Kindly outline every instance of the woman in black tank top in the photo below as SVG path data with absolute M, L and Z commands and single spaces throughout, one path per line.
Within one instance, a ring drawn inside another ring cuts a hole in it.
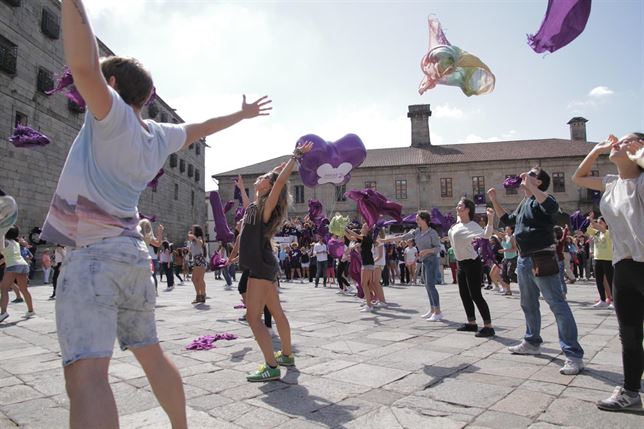
M 361 308 L 360 312 L 372 312 L 374 308 L 372 297 L 372 291 L 375 292 L 374 285 L 374 269 L 375 271 L 374 259 L 372 251 L 374 243 L 372 230 L 366 222 L 362 226 L 360 234 L 358 234 L 347 228 L 346 231 L 346 236 L 350 239 L 356 239 L 360 244 L 360 252 L 362 261 L 361 276 L 361 285 L 364 291 L 365 299 L 365 306 Z
M 273 252 L 270 240 L 282 225 L 287 216 L 288 196 L 287 181 L 298 159 L 313 148 L 313 144 L 308 142 L 298 146 L 288 162 L 281 164 L 270 172 L 259 177 L 255 183 L 256 199 L 246 209 L 239 241 L 239 265 L 249 272 L 247 292 L 247 320 L 264 356 L 265 364 L 260 365 L 258 370 L 247 374 L 247 380 L 253 382 L 269 381 L 281 378 L 278 365 L 294 366 L 291 346 L 290 327 L 280 303 L 276 282 L 279 271 L 278 261 Z M 274 354 L 270 333 L 261 321 L 261 313 L 266 305 L 275 320 L 283 349 Z

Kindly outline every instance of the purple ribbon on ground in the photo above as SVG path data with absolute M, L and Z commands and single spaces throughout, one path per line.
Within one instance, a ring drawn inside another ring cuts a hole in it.
M 219 333 L 212 335 L 200 336 L 192 341 L 186 348 L 188 350 L 209 350 L 216 347 L 215 342 L 221 340 L 232 340 L 237 339 L 237 335 L 230 333 Z
M 147 187 L 152 188 L 155 192 L 156 190 L 158 185 L 158 181 L 160 177 L 164 174 L 164 170 L 165 169 L 161 168 L 156 175 L 147 185 Z
M 400 222 L 402 221 L 401 213 L 402 207 L 399 203 L 387 200 L 383 194 L 368 188 L 361 190 L 351 190 L 344 195 L 356 201 L 358 210 L 365 220 L 365 221 L 371 228 L 376 224 L 380 216 L 390 216 Z
M 590 221 L 588 220 L 586 215 L 582 214 L 580 210 L 576 210 L 573 214 L 570 215 L 570 222 L 572 230 L 576 231 L 580 230 L 585 232 L 589 225 L 590 225 Z
M 545 17 L 536 35 L 528 35 L 528 43 L 533 50 L 537 53 L 542 53 L 547 51 L 554 52 L 570 43 L 582 33 L 587 23 L 591 9 L 591 0 L 549 0 Z
M 73 83 L 74 83 L 73 77 L 70 70 L 68 66 L 65 66 L 62 74 L 58 79 L 55 86 L 52 90 L 44 92 L 47 95 L 51 95 L 60 92 L 64 92 L 65 96 L 81 108 L 84 108 L 86 105 L 85 101 L 80 94 Z
M 31 128 L 31 127 L 18 124 L 15 129 L 13 135 L 9 137 L 9 141 L 17 148 L 32 148 L 41 147 L 50 144 L 51 142 L 49 138 L 43 134 Z
M 505 189 L 516 189 L 520 187 L 522 180 L 519 176 L 509 176 L 504 180 L 503 185 Z
M 217 237 L 217 239 L 223 243 L 228 243 L 233 241 L 234 235 L 231 231 L 226 221 L 226 219 L 222 205 L 221 200 L 217 191 L 211 191 L 209 197 L 215 225 L 215 230 Z

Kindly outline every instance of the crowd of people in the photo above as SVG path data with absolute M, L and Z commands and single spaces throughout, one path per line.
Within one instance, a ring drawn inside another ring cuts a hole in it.
M 578 340 L 577 324 L 566 298 L 566 281 L 590 276 L 589 260 L 593 259 L 600 307 L 614 304 L 622 347 L 624 381 L 609 398 L 597 402 L 598 408 L 613 411 L 641 408 L 640 387 L 643 369 L 644 275 L 644 134 L 634 133 L 619 139 L 613 136 L 595 146 L 572 178 L 580 186 L 603 192 L 600 205 L 601 217 L 591 214 L 586 235 L 554 228 L 559 205 L 548 191 L 551 176 L 538 166 L 520 175 L 524 199 L 516 209 L 508 213 L 498 202 L 495 188 L 487 192 L 492 205 L 477 223 L 474 201 L 463 198 L 454 203 L 458 221 L 440 236 L 428 211 L 418 211 L 414 230 L 390 236 L 367 223 L 351 223 L 337 239 L 344 243 L 341 254 L 334 253 L 322 234 L 311 234 L 311 220 L 285 223 L 288 211 L 288 179 L 298 162 L 313 148 L 309 141 L 298 145 L 289 159 L 256 179 L 253 196 L 244 198 L 245 213 L 225 265 L 215 267 L 230 274 L 235 263 L 242 272 L 239 287 L 247 307 L 246 318 L 265 361 L 245 377 L 252 383 L 280 379 L 280 366 L 295 366 L 289 321 L 279 300 L 278 280 L 282 271 L 286 281 L 309 279 L 317 287 L 328 287 L 335 277 L 344 293 L 351 293 L 353 281 L 358 297 L 365 299 L 359 311 L 369 314 L 388 304 L 381 279 L 386 275 L 405 284 L 423 282 L 429 300 L 425 320 L 436 323 L 445 320 L 438 287 L 445 267 L 450 267 L 463 306 L 464 322 L 455 329 L 482 337 L 494 337 L 493 312 L 482 293 L 484 278 L 504 293 L 512 293 L 511 283 L 517 281 L 527 331 L 519 343 L 508 348 L 510 353 L 533 356 L 542 352 L 540 295 L 555 316 L 560 346 L 566 359 L 559 373 L 573 376 L 584 369 L 584 351 Z M 175 428 L 187 428 L 185 395 L 180 372 L 160 346 L 155 321 L 156 284 L 153 272 L 164 273 L 170 286 L 177 272 L 172 265 L 183 268 L 189 254 L 196 305 L 206 302 L 205 272 L 209 263 L 202 228 L 193 225 L 187 233 L 187 245 L 176 248 L 164 240 L 161 224 L 154 233 L 149 222 L 139 222 L 137 206 L 140 194 L 172 153 L 188 147 L 191 143 L 247 119 L 270 114 L 270 101 L 263 97 L 249 104 L 244 98 L 239 112 L 193 124 L 168 124 L 142 119 L 141 110 L 154 90 L 149 72 L 135 59 L 112 56 L 102 60 L 82 0 L 62 0 L 62 27 L 65 56 L 77 89 L 89 108 L 83 125 L 70 150 L 42 230 L 42 240 L 65 247 L 53 259 L 42 256 L 46 271 L 62 262 L 56 292 L 56 324 L 69 403 L 71 428 L 118 427 L 118 414 L 107 371 L 116 339 L 123 350 L 130 349 L 143 368 L 155 395 Z M 15 284 L 27 304 L 27 318 L 35 315 L 28 287 L 29 264 L 21 252 L 19 229 L 14 226 L 5 232 L 1 245 L 5 268 L 2 283 L 2 315 L 5 319 L 9 291 Z M 596 159 L 608 153 L 619 174 L 596 177 L 591 174 Z M 260 319 L 267 311 L 275 320 L 282 349 L 275 351 L 267 326 Z M 287 246 L 274 245 L 279 230 L 297 240 Z M 566 271 L 566 255 L 570 255 L 573 274 Z M 507 228 L 495 232 L 496 218 Z M 483 326 L 477 326 L 477 310 Z

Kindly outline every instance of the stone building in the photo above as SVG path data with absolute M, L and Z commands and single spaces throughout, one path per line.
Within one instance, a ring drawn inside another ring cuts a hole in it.
M 19 225 L 24 233 L 42 225 L 69 149 L 82 124 L 84 112 L 60 94 L 45 96 L 44 91 L 51 89 L 58 74 L 63 71 L 64 63 L 61 33 L 60 4 L 59 0 L 0 0 L 0 188 L 15 197 L 19 205 Z M 195 223 L 204 224 L 206 216 L 204 201 L 204 141 L 198 141 L 187 150 L 171 155 L 164 167 L 165 174 L 160 178 L 156 191 L 149 188 L 141 195 L 139 209 L 142 214 L 156 217 L 166 228 L 168 237 L 174 241 L 184 241 L 189 225 Z M 7 140 L 18 123 L 32 127 L 49 137 L 52 143 L 47 146 L 34 149 L 21 149 L 15 147 Z M 144 117 L 164 122 L 182 123 L 182 118 L 158 95 L 154 102 L 144 109 Z M 102 56 L 113 55 L 112 51 L 99 40 L 99 48 Z
M 577 167 L 594 145 L 586 141 L 585 118 L 576 117 L 569 120 L 571 139 L 540 139 L 444 145 L 431 145 L 428 119 L 431 114 L 430 105 L 411 105 L 407 111 L 411 122 L 411 146 L 367 150 L 367 158 L 359 168 L 353 170 L 351 179 L 346 185 L 338 186 L 327 184 L 311 188 L 304 186 L 297 172 L 293 173 L 290 182 L 294 203 L 289 212 L 291 216 L 301 216 L 308 212 L 308 199 L 320 199 L 330 216 L 335 212 L 352 215 L 357 213 L 355 202 L 344 198 L 345 190 L 372 188 L 403 205 L 403 215 L 422 209 L 438 208 L 443 213 L 453 211 L 460 197 L 465 196 L 473 200 L 477 194 L 487 198 L 486 191 L 492 187 L 497 187 L 500 203 L 509 210 L 517 206 L 522 198 L 521 191 L 503 189 L 502 183 L 507 176 L 518 174 L 538 165 L 542 167 L 551 175 L 552 181 L 549 190 L 559 201 L 563 212 L 570 213 L 578 209 L 590 209 L 593 205 L 590 192 L 579 188 L 570 180 Z M 266 172 L 290 157 L 286 155 L 259 163 L 213 175 L 219 182 L 219 191 L 223 201 L 232 199 L 233 179 L 241 173 L 246 184 L 252 184 L 257 176 Z M 594 174 L 603 175 L 616 171 L 606 157 L 601 157 Z

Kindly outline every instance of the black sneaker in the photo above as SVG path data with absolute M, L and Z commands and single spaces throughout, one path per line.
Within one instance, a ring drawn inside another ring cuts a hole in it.
M 478 331 L 475 335 L 475 337 L 491 337 L 495 335 L 495 331 L 493 328 L 489 327 L 483 327 L 482 329 Z
M 477 332 L 478 330 L 478 325 L 476 324 L 472 324 L 466 323 L 457 328 L 457 331 L 466 332 Z
M 20 303 L 24 302 L 24 299 L 22 298 L 17 298 L 13 300 L 12 299 L 12 303 Z

